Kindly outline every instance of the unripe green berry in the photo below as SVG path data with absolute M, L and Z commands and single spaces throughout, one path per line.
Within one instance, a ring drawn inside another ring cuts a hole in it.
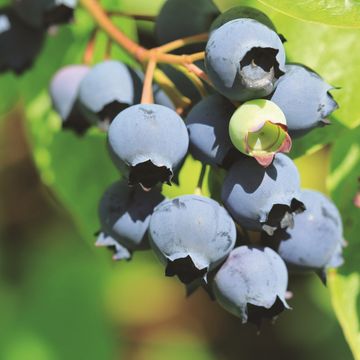
M 276 153 L 281 152 L 289 152 L 291 145 L 291 139 L 287 132 L 286 119 L 284 114 L 280 108 L 271 101 L 262 99 L 258 99 L 245 102 L 236 110 L 231 118 L 229 125 L 229 132 L 232 143 L 239 151 L 247 155 L 252 156 L 264 167 L 270 165 Z

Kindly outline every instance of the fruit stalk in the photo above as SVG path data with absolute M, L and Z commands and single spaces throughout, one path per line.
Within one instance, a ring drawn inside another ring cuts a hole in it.
M 84 7 L 93 18 L 100 28 L 107 33 L 107 35 L 123 48 L 137 60 L 140 62 L 145 62 L 153 58 L 158 62 L 173 64 L 191 64 L 195 61 L 200 60 L 204 58 L 204 52 L 195 53 L 190 55 L 174 55 L 161 52 L 157 48 L 151 49 L 146 49 L 129 38 L 119 29 L 115 26 L 107 14 L 101 6 L 96 0 L 80 0 L 81 5 Z
M 209 36 L 208 33 L 202 33 L 200 34 L 191 36 L 175 40 L 167 43 L 156 48 L 158 51 L 163 52 L 169 52 L 185 46 L 188 45 L 197 43 L 207 41 Z
M 142 104 L 146 103 L 151 105 L 154 101 L 152 86 L 154 76 L 154 72 L 156 68 L 156 60 L 154 59 L 150 59 L 147 65 L 145 76 L 142 93 L 141 102 Z
M 99 28 L 97 27 L 95 27 L 92 31 L 90 35 L 89 39 L 84 52 L 83 59 L 82 63 L 86 65 L 90 65 L 93 59 L 93 57 L 95 45 L 96 36 L 97 36 Z
M 111 10 L 106 12 L 108 15 L 109 16 L 128 17 L 132 18 L 136 20 L 149 21 L 155 21 L 156 19 L 156 17 L 154 16 L 142 14 L 138 14 L 130 13 L 122 11 L 115 10 Z

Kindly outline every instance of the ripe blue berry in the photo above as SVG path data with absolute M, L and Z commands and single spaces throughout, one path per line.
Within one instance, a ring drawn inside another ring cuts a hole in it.
M 90 122 L 101 124 L 105 129 L 119 112 L 133 104 L 134 98 L 134 86 L 132 74 L 127 66 L 120 62 L 111 60 L 107 60 L 94 66 L 83 79 L 80 84 L 79 93 L 79 101 L 85 116 L 86 116 Z
M 192 108 L 186 119 L 186 124 L 189 132 L 190 142 L 190 151 L 194 157 L 203 162 L 213 165 L 222 165 L 229 152 L 233 147 L 229 136 L 228 127 L 229 121 L 235 110 L 234 105 L 225 98 L 218 94 L 214 94 L 203 99 Z
M 179 115 L 174 111 L 164 106 L 155 104 L 139 104 L 130 107 L 121 112 L 113 121 L 110 126 L 108 134 L 109 145 L 113 154 L 119 159 L 123 161 L 130 166 L 129 183 L 131 185 L 139 183 L 143 188 L 148 189 L 152 187 L 159 182 L 170 182 L 173 175 L 173 170 L 182 160 L 185 156 L 187 152 L 189 141 L 188 133 L 185 124 Z
M 269 17 L 264 13 L 258 9 L 246 6 L 235 6 L 220 14 L 214 21 L 211 26 L 210 31 L 213 31 L 230 21 L 238 19 L 252 19 L 257 21 L 261 23 L 276 32 L 275 26 Z
M 176 108 L 174 104 L 170 98 L 162 89 L 158 84 L 154 84 L 153 87 L 153 89 L 154 103 L 160 105 L 167 107 L 173 110 L 176 110 Z
M 158 257 L 166 266 L 166 276 L 172 276 L 177 275 L 183 283 L 188 284 L 199 278 L 206 278 L 206 274 L 224 260 L 235 245 L 236 237 L 236 229 L 233 221 L 225 209 L 214 200 L 196 195 L 185 195 L 164 202 L 156 208 L 151 218 L 149 229 L 151 245 Z
M 81 134 L 85 132 L 90 126 L 89 122 L 86 119 L 81 113 L 77 101 L 78 92 L 80 83 L 89 71 L 89 67 L 85 65 L 69 65 L 59 70 L 53 77 L 50 86 L 50 94 L 54 108 L 59 114 L 62 120 L 64 128 L 68 128 L 74 130 L 76 133 Z
M 266 26 L 252 19 L 237 19 L 228 22 L 212 32 L 208 41 L 206 48 L 205 62 L 207 71 L 209 76 L 217 90 L 225 96 L 232 100 L 239 101 L 244 101 L 258 98 L 266 96 L 273 92 L 277 81 L 284 73 L 285 69 L 285 53 L 283 45 L 278 35 L 272 30 Z
M 96 241 L 95 245 L 99 247 L 106 247 L 114 252 L 113 259 L 117 261 L 122 260 L 130 260 L 132 255 L 130 251 L 125 247 L 119 244 L 114 238 L 107 234 L 103 232 L 100 232 Z
M 20 74 L 32 65 L 33 61 L 40 51 L 42 47 L 44 38 L 44 32 L 41 30 L 32 28 L 23 23 L 14 13 L 12 9 L 8 8 L 0 8 L 0 73 L 6 71 L 11 70 L 18 74 Z
M 77 0 L 13 0 L 13 6 L 17 14 L 24 22 L 33 27 L 37 27 L 38 28 L 67 23 L 73 19 L 73 13 L 77 4 Z
M 208 31 L 213 20 L 219 15 L 219 11 L 212 0 L 167 0 L 158 15 L 156 21 L 156 36 L 160 44 L 164 44 L 174 40 L 197 34 L 203 33 Z M 199 44 L 187 46 L 178 51 L 174 51 L 182 54 L 203 51 L 205 44 Z
M 226 261 L 221 267 L 214 278 L 213 287 L 215 298 L 221 306 L 234 315 L 240 317 L 243 323 L 250 322 L 260 325 L 262 318 L 271 318 L 277 315 L 285 309 L 290 309 L 285 299 L 285 295 L 288 283 L 288 274 L 285 264 L 278 254 L 268 247 L 263 248 L 257 247 L 241 246 L 234 249 L 230 254 Z
M 280 153 L 275 156 L 274 162 L 266 169 L 261 166 L 252 158 L 246 157 L 236 162 L 230 169 L 224 181 L 222 189 L 222 199 L 225 206 L 233 217 L 235 221 L 246 229 L 259 231 L 263 230 L 271 236 L 277 228 L 285 228 L 292 226 L 294 214 L 303 210 L 305 205 L 301 202 L 300 191 L 300 181 L 299 174 L 295 165 L 291 159 Z
M 302 136 L 312 129 L 321 126 L 328 124 L 329 122 L 326 118 L 335 110 L 339 107 L 329 92 L 333 87 L 327 83 L 316 73 L 301 65 L 292 64 L 286 66 L 286 74 L 282 76 L 277 85 L 275 92 L 271 95 L 271 100 L 277 104 L 281 108 L 285 115 L 290 135 L 296 137 Z
M 118 243 L 130 251 L 145 249 L 149 247 L 147 235 L 147 231 L 153 210 L 164 198 L 161 194 L 159 189 L 155 188 L 147 192 L 142 191 L 140 188 L 129 188 L 125 181 L 117 181 L 110 186 L 105 192 L 99 204 L 99 215 L 102 231 L 112 237 Z
M 341 265 L 343 261 L 341 254 L 343 243 L 343 231 L 341 217 L 337 208 L 326 196 L 316 191 L 310 190 L 304 190 L 300 196 L 306 208 L 304 212 L 294 217 L 294 227 L 288 230 L 283 234 L 279 234 L 279 240 L 278 253 L 291 268 L 297 270 L 314 270 L 323 274 L 328 267 L 337 267 Z

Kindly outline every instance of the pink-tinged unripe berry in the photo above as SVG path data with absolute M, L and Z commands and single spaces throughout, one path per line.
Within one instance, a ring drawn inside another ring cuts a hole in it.
M 292 144 L 291 139 L 287 132 L 286 118 L 281 109 L 274 103 L 268 100 L 260 99 L 244 102 L 235 112 L 231 118 L 229 125 L 229 132 L 232 143 L 239 151 L 247 155 L 254 157 L 262 166 L 266 167 L 271 164 L 276 153 L 281 152 L 289 152 Z

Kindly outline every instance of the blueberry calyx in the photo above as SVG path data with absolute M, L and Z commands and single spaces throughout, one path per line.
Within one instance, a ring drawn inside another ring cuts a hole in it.
M 285 304 L 277 295 L 275 302 L 270 308 L 268 308 L 261 306 L 254 305 L 250 303 L 247 303 L 246 308 L 247 320 L 241 321 L 244 323 L 248 322 L 252 323 L 257 326 L 259 330 L 261 326 L 263 319 L 272 319 L 281 313 L 286 309 L 291 309 L 286 302 Z
M 275 86 L 275 82 L 285 73 L 280 70 L 278 61 L 276 59 L 279 50 L 268 47 L 264 48 L 260 47 L 254 47 L 248 51 L 240 62 L 240 68 L 239 70 L 243 84 L 246 88 L 255 89 L 266 89 L 270 94 Z
M 253 131 L 249 131 L 245 137 L 245 147 L 248 154 L 253 156 L 260 165 L 267 168 L 273 161 L 276 153 L 281 152 L 286 153 L 290 152 L 292 146 L 292 142 L 291 138 L 287 132 L 287 126 L 283 124 L 270 121 L 266 121 L 260 128 Z M 261 149 L 257 148 L 258 143 L 261 143 Z M 267 143 L 269 139 L 271 142 Z
M 116 100 L 115 100 L 110 103 L 105 105 L 97 114 L 99 117 L 100 121 L 99 126 L 105 131 L 107 131 L 109 126 L 115 117 L 122 111 L 130 106 L 129 104 L 120 102 Z
M 138 184 L 146 191 L 150 190 L 153 187 L 158 183 L 166 183 L 171 186 L 171 180 L 173 173 L 169 167 L 165 166 L 158 166 L 154 164 L 151 160 L 148 160 L 143 162 L 139 163 L 134 166 L 131 166 L 129 174 L 129 185 L 132 186 Z
M 166 276 L 178 276 L 178 277 L 182 283 L 187 284 L 193 283 L 195 280 L 199 279 L 204 278 L 207 272 L 207 267 L 200 269 L 198 269 L 189 255 L 185 257 L 172 260 L 168 259 L 166 268 L 165 273 Z
M 63 123 L 62 128 L 67 129 L 74 131 L 77 135 L 81 136 L 85 134 L 87 130 L 91 127 L 91 125 L 86 119 L 77 109 L 73 109 L 73 110 L 68 117 Z
M 304 203 L 294 198 L 291 201 L 290 205 L 280 204 L 274 204 L 269 212 L 266 220 L 262 226 L 262 230 L 270 236 L 273 236 L 276 230 L 289 228 L 293 228 L 294 224 L 294 217 L 295 215 L 304 211 L 305 207 Z

